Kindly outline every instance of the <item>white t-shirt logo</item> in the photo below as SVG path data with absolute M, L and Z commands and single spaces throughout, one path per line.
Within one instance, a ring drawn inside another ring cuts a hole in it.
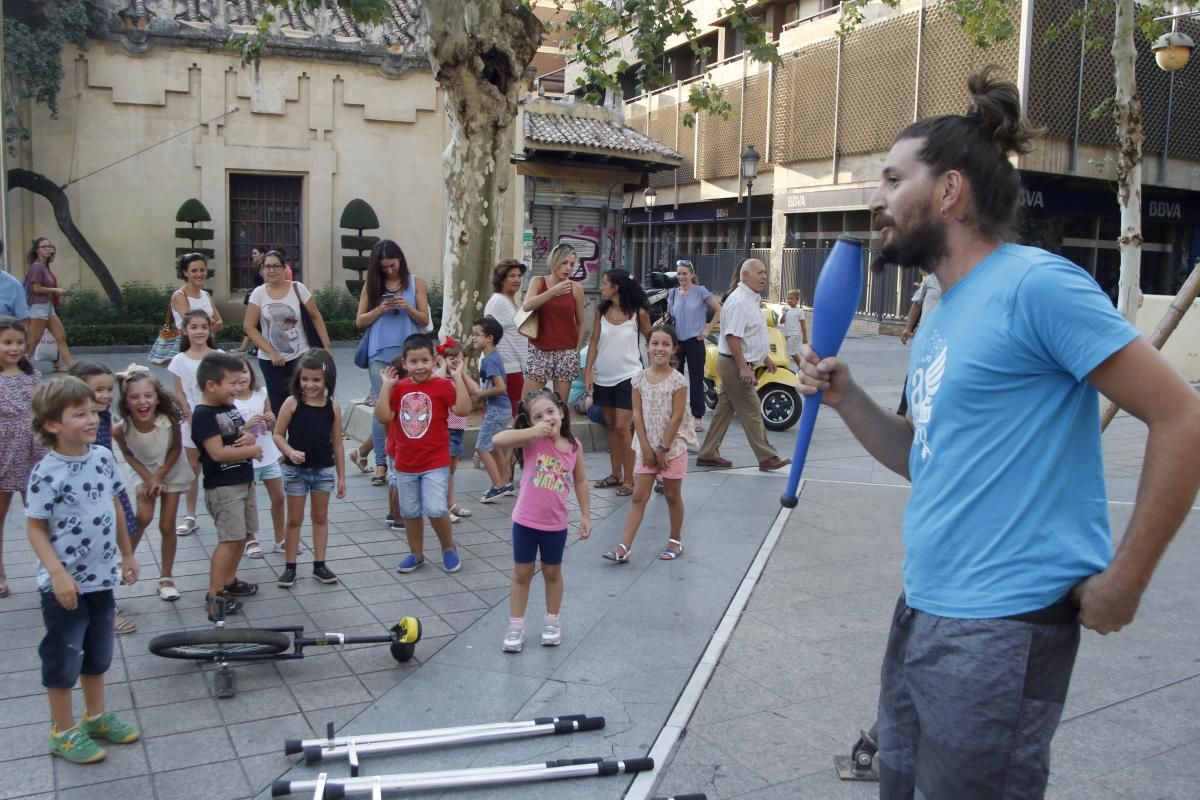
M 927 354 L 921 358 L 923 365 L 914 371 L 910 393 L 910 406 L 914 427 L 914 444 L 919 445 L 922 461 L 928 461 L 933 455 L 928 443 L 927 427 L 931 421 L 933 400 L 939 389 L 945 370 L 948 347 L 948 343 L 936 333 L 927 346 Z

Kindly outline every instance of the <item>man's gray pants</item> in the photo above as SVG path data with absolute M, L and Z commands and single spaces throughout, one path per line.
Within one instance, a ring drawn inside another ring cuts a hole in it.
M 896 606 L 882 670 L 878 725 L 881 800 L 1025 800 L 1043 797 L 1049 773 L 1050 743 L 1060 719 L 1080 639 L 1075 609 L 1065 600 L 1040 610 L 1010 618 L 964 619 L 941 617 L 910 608 L 902 595 Z

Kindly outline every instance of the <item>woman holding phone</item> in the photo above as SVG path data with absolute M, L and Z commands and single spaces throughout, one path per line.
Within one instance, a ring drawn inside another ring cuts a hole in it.
M 381 382 L 380 371 L 402 352 L 404 341 L 411 335 L 422 331 L 430 321 L 426 284 L 422 279 L 411 274 L 403 251 L 394 240 L 384 239 L 376 243 L 371 250 L 366 279 L 360 296 L 356 324 L 368 339 L 369 376 L 372 395 L 378 399 Z M 373 419 L 372 433 L 375 468 L 372 485 L 383 486 L 386 482 L 386 429 L 382 423 Z M 356 453 L 351 456 L 357 464 L 366 457 Z

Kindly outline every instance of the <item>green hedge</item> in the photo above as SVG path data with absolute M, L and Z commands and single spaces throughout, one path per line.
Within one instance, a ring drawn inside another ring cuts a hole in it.
M 126 323 L 104 324 L 67 324 L 68 343 L 71 347 L 94 346 L 144 345 L 148 352 L 159 332 L 162 322 L 158 324 L 136 324 Z
M 148 349 L 158 334 L 175 287 L 159 287 L 140 282 L 132 282 L 121 287 L 127 308 L 124 317 L 119 317 L 107 297 L 96 290 L 75 288 L 67 291 L 58 312 L 67 328 L 69 341 L 72 346 L 102 346 L 143 345 Z M 332 341 L 357 341 L 362 334 L 354 323 L 358 299 L 342 286 L 327 286 L 313 290 L 317 305 L 323 316 Z M 439 329 L 442 313 L 443 300 L 440 282 L 435 281 L 429 284 L 428 298 L 435 331 Z M 230 323 L 220 336 L 221 340 L 239 338 L 240 326 Z
M 125 302 L 125 315 L 120 318 L 106 295 L 94 289 L 71 288 L 66 291 L 58 313 L 65 325 L 109 325 L 116 319 L 123 323 L 162 324 L 174 287 L 160 287 L 141 282 L 130 282 L 121 287 Z

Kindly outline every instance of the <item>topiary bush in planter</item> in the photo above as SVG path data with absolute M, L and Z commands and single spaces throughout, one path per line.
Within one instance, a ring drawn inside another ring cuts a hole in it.
M 379 236 L 363 235 L 364 230 L 374 230 L 380 227 L 377 215 L 366 201 L 356 198 L 348 203 L 342 213 L 339 224 L 341 228 L 358 231 L 356 235 L 341 235 L 342 249 L 355 251 L 356 254 L 343 256 L 343 268 L 357 273 L 357 278 L 346 280 L 346 287 L 355 298 L 359 297 L 364 281 L 363 275 L 369 264 L 369 256 L 365 255 L 379 240 Z
M 176 248 L 175 254 L 177 259 L 185 254 L 193 252 L 202 254 L 210 262 L 215 256 L 215 251 L 210 248 L 202 247 L 199 243 L 210 241 L 215 237 L 215 233 L 212 229 L 196 227 L 198 223 L 211 221 L 211 216 L 203 204 L 198 199 L 192 198 L 185 201 L 180 207 L 176 215 L 176 221 L 189 223 L 190 227 L 175 228 L 175 236 L 180 239 L 188 240 L 191 246 Z M 210 266 L 209 273 L 210 279 L 214 273 Z

